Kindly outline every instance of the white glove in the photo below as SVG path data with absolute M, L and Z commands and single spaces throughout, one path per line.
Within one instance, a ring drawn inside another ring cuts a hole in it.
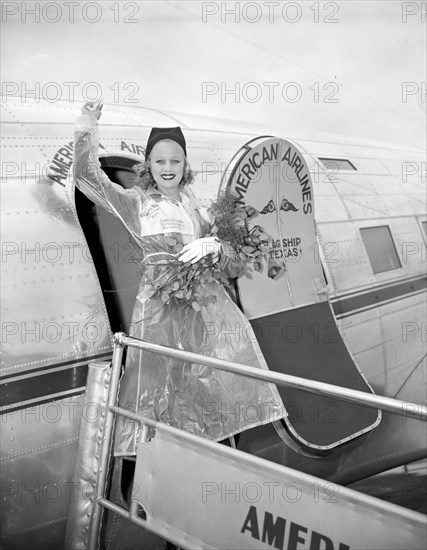
M 189 261 L 193 264 L 195 263 L 208 254 L 212 254 L 212 258 L 214 263 L 218 261 L 221 248 L 221 243 L 217 237 L 207 237 L 205 238 L 200 238 L 184 246 L 181 251 L 178 259 L 184 263 Z
M 102 109 L 103 105 L 102 100 L 99 101 L 94 103 L 95 102 L 86 102 L 84 106 L 82 108 L 82 114 L 84 115 L 88 115 L 94 117 L 98 120 L 100 117 L 102 113 Z

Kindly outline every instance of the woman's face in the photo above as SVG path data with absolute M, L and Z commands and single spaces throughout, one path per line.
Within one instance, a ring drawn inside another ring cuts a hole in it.
M 174 141 L 170 140 L 162 140 L 155 144 L 150 155 L 150 166 L 153 178 L 157 186 L 158 190 L 167 195 L 172 191 L 176 191 L 183 177 L 184 172 L 185 160 L 184 152 L 180 145 Z

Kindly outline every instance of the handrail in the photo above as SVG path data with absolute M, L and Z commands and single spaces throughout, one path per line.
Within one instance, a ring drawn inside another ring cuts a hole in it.
M 133 417 L 139 415 L 117 408 L 116 403 L 124 347 L 128 346 L 167 356 L 199 363 L 214 368 L 283 386 L 291 387 L 321 395 L 332 396 L 342 400 L 356 403 L 421 420 L 427 421 L 427 407 L 421 404 L 411 403 L 324 383 L 244 365 L 147 342 L 127 336 L 124 332 L 114 333 L 114 346 L 110 382 L 110 388 L 104 422 L 104 429 L 101 446 L 97 484 L 99 492 L 95 498 L 89 531 L 87 550 L 96 550 L 98 546 L 98 540 L 103 506 L 121 512 L 111 503 L 105 499 L 105 491 L 109 457 L 111 450 L 112 433 L 115 413 Z M 132 503 L 130 515 L 134 522 L 140 523 L 136 517 L 134 503 Z M 144 419 L 146 426 L 142 433 L 143 441 L 147 435 L 147 428 L 151 423 L 150 419 Z
M 290 387 L 325 396 L 331 396 L 341 400 L 359 404 L 423 421 L 427 421 L 427 409 L 426 405 L 410 402 L 406 402 L 385 396 L 381 396 L 326 383 L 244 365 L 191 352 L 180 350 L 130 337 L 123 333 L 116 333 L 113 340 L 120 346 L 127 346 L 175 358 L 198 363 L 225 371 L 276 384 L 280 386 Z

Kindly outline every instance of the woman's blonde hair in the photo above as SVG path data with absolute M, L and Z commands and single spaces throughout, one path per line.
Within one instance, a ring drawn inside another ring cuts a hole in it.
M 157 186 L 151 172 L 149 158 L 144 162 L 133 166 L 133 170 L 139 179 L 139 184 L 145 192 L 151 185 L 157 188 Z M 179 187 L 182 188 L 193 183 L 195 178 L 195 174 L 192 170 L 189 163 L 186 157 L 184 159 L 184 167 L 183 176 L 181 182 L 179 183 Z

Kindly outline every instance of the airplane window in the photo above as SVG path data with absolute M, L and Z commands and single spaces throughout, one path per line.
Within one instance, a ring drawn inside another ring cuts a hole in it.
M 375 274 L 391 270 L 400 268 L 401 266 L 389 227 L 387 226 L 377 226 L 379 227 L 361 228 L 360 230 L 362 238 L 370 260 L 373 271 Z
M 137 184 L 137 177 L 132 168 L 134 165 L 138 164 L 138 161 L 123 156 L 115 155 L 100 155 L 99 160 L 104 171 L 110 179 L 112 181 L 119 184 L 123 187 L 128 189 Z
M 344 159 L 322 158 L 319 157 L 319 161 L 323 164 L 326 169 L 333 170 L 358 170 L 349 160 Z

